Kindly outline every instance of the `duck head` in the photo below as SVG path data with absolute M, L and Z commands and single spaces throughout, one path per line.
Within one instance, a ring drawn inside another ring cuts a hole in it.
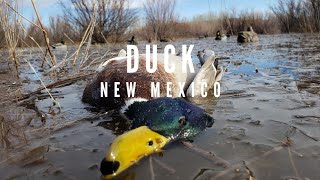
M 129 167 L 137 162 L 145 156 L 162 151 L 161 149 L 169 142 L 169 139 L 151 130 L 146 126 L 142 126 L 123 134 L 119 136 L 113 141 L 108 150 L 105 157 L 102 161 L 100 166 L 100 170 L 103 175 L 105 179 L 109 179 L 117 175 Z
M 160 97 L 162 98 L 152 99 L 148 101 L 143 101 L 135 102 L 126 107 L 128 109 L 123 109 L 123 113 L 128 119 L 132 120 L 131 124 L 133 129 L 145 125 L 149 127 L 152 130 L 168 138 L 171 140 L 175 140 L 183 138 L 189 138 L 196 135 L 207 127 L 211 127 L 214 121 L 212 117 L 207 114 L 203 109 L 181 98 L 176 98 Z
M 105 178 L 110 178 L 115 176 L 122 172 L 145 156 L 155 153 L 160 152 L 163 147 L 168 143 L 183 138 L 189 138 L 197 134 L 206 128 L 213 125 L 213 118 L 203 111 L 204 110 L 195 105 L 179 98 L 167 98 L 163 97 L 146 101 L 139 101 L 131 103 L 121 110 L 125 116 L 133 122 L 131 122 L 133 130 L 119 136 L 113 141 L 108 150 L 105 157 L 101 163 L 100 169 Z
M 216 33 L 216 36 L 220 36 L 220 31 L 219 29 Z

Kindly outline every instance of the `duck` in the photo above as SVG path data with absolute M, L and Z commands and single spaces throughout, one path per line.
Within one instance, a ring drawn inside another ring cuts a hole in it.
M 192 98 L 196 98 L 201 96 L 201 83 L 207 83 L 207 90 L 211 89 L 217 81 L 221 81 L 223 70 L 222 66 L 218 67 L 218 62 L 214 52 L 209 50 L 204 50 L 198 53 L 198 57 L 201 65 L 194 64 L 194 73 L 191 73 L 189 68 L 187 68 L 187 72 L 183 72 L 182 67 L 182 57 L 174 54 L 169 55 L 170 64 L 172 63 L 176 66 L 174 73 L 166 73 L 164 66 L 164 54 L 157 54 L 157 70 L 153 73 L 148 73 L 146 70 L 146 54 L 139 54 L 139 67 L 137 72 L 133 73 L 127 73 L 127 59 L 125 50 L 120 50 L 118 56 L 110 59 L 100 65 L 97 69 L 97 73 L 89 83 L 85 87 L 82 97 L 82 101 L 96 107 L 111 109 L 116 109 L 122 107 L 127 99 L 129 98 L 126 91 L 126 82 L 136 82 L 135 97 L 143 98 L 149 100 L 158 97 L 152 97 L 150 92 L 151 88 L 151 82 L 159 82 L 160 86 L 160 97 L 167 96 L 167 82 L 172 82 L 172 97 L 180 97 L 181 93 L 181 88 L 185 94 L 183 97 Z M 108 97 L 101 97 L 101 82 L 108 82 Z M 120 97 L 114 97 L 114 82 L 120 82 Z M 190 86 L 193 82 L 194 86 Z
M 227 36 L 225 34 L 221 34 L 221 33 L 219 29 L 216 33 L 216 37 L 215 40 L 227 40 Z
M 259 39 L 257 33 L 253 30 L 252 26 L 249 26 L 247 30 L 248 31 L 242 31 L 238 33 L 238 36 L 237 41 L 240 43 L 244 43 L 255 42 L 259 41 Z
M 174 40 L 170 38 L 166 37 L 162 38 L 160 38 L 160 42 L 173 42 Z
M 214 51 L 206 50 L 198 52 L 199 66 L 195 73 L 183 73 L 179 67 L 182 61 L 181 57 L 174 54 L 169 57 L 170 61 L 176 65 L 177 71 L 171 74 L 165 72 L 163 65 L 163 54 L 158 54 L 158 70 L 152 74 L 146 73 L 144 68 L 136 73 L 130 74 L 126 72 L 126 68 L 127 54 L 125 50 L 120 50 L 117 56 L 99 65 L 97 69 L 97 75 L 87 85 L 84 90 L 82 100 L 85 102 L 97 107 L 112 108 L 118 110 L 121 115 L 129 122 L 130 126 L 127 132 L 116 137 L 108 148 L 108 149 L 100 164 L 100 170 L 104 178 L 108 179 L 117 176 L 144 157 L 154 153 L 161 152 L 166 145 L 175 141 L 192 138 L 207 128 L 211 127 L 214 123 L 214 119 L 200 107 L 182 98 L 176 97 L 176 93 L 174 90 L 174 97 L 163 97 L 153 98 L 145 92 L 150 91 L 149 87 L 150 81 L 159 81 L 163 82 L 170 81 L 175 83 L 179 80 L 187 82 L 184 89 L 187 93 L 191 82 L 203 80 L 211 84 L 215 82 L 218 63 L 216 59 Z M 99 84 L 103 81 L 117 82 L 134 81 L 141 83 L 136 91 L 136 98 L 128 97 L 126 92 L 120 90 L 120 98 L 113 97 L 113 87 L 108 87 L 109 97 L 101 98 L 99 93 L 100 89 Z M 139 56 L 139 60 L 145 60 L 145 53 Z M 139 65 L 145 67 L 145 61 L 140 61 Z M 199 91 L 195 90 L 196 94 Z
M 226 35 L 228 39 L 230 36 L 231 38 L 231 34 L 232 34 L 229 30 Z
M 51 45 L 52 48 L 55 49 L 66 49 L 67 48 L 67 44 L 66 46 L 65 43 L 63 40 L 59 43 Z
M 138 45 L 138 42 L 135 40 L 135 36 L 132 36 L 130 40 L 128 40 L 128 44 L 131 45 Z
M 120 110 L 123 115 L 130 120 L 132 129 L 114 139 L 102 160 L 100 166 L 100 170 L 105 179 L 109 179 L 118 175 L 134 164 L 144 157 L 154 153 L 162 152 L 164 147 L 168 144 L 179 140 L 192 138 L 193 137 L 207 128 L 212 126 L 215 120 L 201 108 L 181 98 L 176 98 L 162 97 L 155 99 L 148 100 L 138 99 L 129 99 L 124 106 Z

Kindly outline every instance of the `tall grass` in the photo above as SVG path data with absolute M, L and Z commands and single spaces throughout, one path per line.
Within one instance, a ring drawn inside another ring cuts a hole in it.
M 77 71 L 71 71 L 69 72 L 74 79 L 78 76 L 84 75 L 78 72 L 83 68 L 88 68 L 91 64 L 89 61 L 91 54 L 89 54 L 90 47 L 91 43 L 92 35 L 94 31 L 96 23 L 95 13 L 93 13 L 93 17 L 91 23 L 86 32 L 79 46 L 77 51 L 67 58 L 68 50 L 67 51 L 64 59 L 57 63 L 51 47 L 50 45 L 49 36 L 45 26 L 43 25 L 36 5 L 34 0 L 30 0 L 37 18 L 36 22 L 30 20 L 24 16 L 19 12 L 18 2 L 19 0 L 12 1 L 0 0 L 1 7 L 0 12 L 0 16 L 1 26 L 3 30 L 5 37 L 6 43 L 5 48 L 7 48 L 10 53 L 10 57 L 14 63 L 18 72 L 19 65 L 19 58 L 26 62 L 29 66 L 31 71 L 33 71 L 38 79 L 40 80 L 41 84 L 40 92 L 44 89 L 48 94 L 54 105 L 56 105 L 60 110 L 60 105 L 58 101 L 51 95 L 50 90 L 46 87 L 47 83 L 38 74 L 38 73 L 28 59 L 21 57 L 17 56 L 18 47 L 19 43 L 21 43 L 28 47 L 29 47 L 35 43 L 39 51 L 35 53 L 31 53 L 35 49 L 30 49 L 30 57 L 34 55 L 37 56 L 41 52 L 40 56 L 43 55 L 43 62 L 47 63 L 49 68 L 50 68 L 47 72 L 42 74 L 44 76 L 49 74 L 53 81 L 55 78 L 58 86 L 61 79 L 54 77 L 58 77 L 59 67 L 65 64 L 69 65 L 73 65 L 77 68 L 72 68 Z M 35 38 L 28 32 L 31 28 L 36 29 L 45 43 L 46 51 L 45 53 L 36 37 Z M 76 63 L 79 58 L 78 54 L 79 54 L 81 48 L 85 42 L 88 42 L 85 51 L 84 56 L 81 56 L 82 60 L 81 59 L 80 65 Z M 36 94 L 31 93 L 29 94 L 25 94 L 25 98 Z M 26 28 L 23 20 L 28 22 L 29 26 Z M 47 52 L 51 61 L 47 61 Z M 95 8 L 95 12 L 97 12 L 97 8 Z M 29 42 L 25 42 L 28 38 Z M 71 59 L 74 59 L 73 64 Z M 30 45 L 30 39 L 32 44 Z M 22 98 L 17 101 L 24 99 Z M 44 70 L 46 70 L 44 66 Z
M 5 1 L 1 0 L 0 1 L 0 7 L 1 5 L 0 12 L 0 19 L 1 25 L 3 29 L 6 46 L 8 49 L 10 55 L 9 59 L 15 64 L 16 70 L 18 70 L 19 62 L 17 56 L 17 51 L 16 49 L 18 45 L 18 41 L 20 33 L 19 34 L 19 29 L 17 24 L 18 20 L 18 16 L 14 13 L 13 14 L 11 10 L 5 3 Z M 18 9 L 18 5 L 17 0 L 13 1 L 15 7 Z

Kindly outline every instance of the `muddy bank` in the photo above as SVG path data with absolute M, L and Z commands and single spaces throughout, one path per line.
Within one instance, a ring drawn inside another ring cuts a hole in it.
M 316 36 L 296 34 L 287 35 L 261 36 L 258 43 L 239 45 L 234 37 L 225 42 L 215 41 L 211 38 L 179 40 L 173 43 L 178 49 L 183 44 L 195 44 L 193 52 L 195 62 L 197 50 L 212 49 L 217 55 L 230 57 L 219 61 L 228 69 L 221 83 L 222 89 L 220 98 L 209 97 L 201 100 L 193 99 L 192 101 L 202 107 L 215 118 L 215 125 L 195 137 L 192 144 L 203 151 L 196 151 L 180 143 L 175 143 L 166 147 L 163 156 L 153 155 L 151 160 L 147 157 L 123 174 L 124 178 L 151 179 L 150 164 L 152 165 L 156 179 L 240 179 L 252 177 L 259 179 L 288 179 L 294 177 L 298 179 L 317 179 L 320 175 L 318 171 L 320 164 L 319 144 L 320 136 L 320 113 L 319 109 L 320 77 L 320 39 Z M 26 63 L 22 61 L 18 79 L 14 78 L 3 62 L 0 75 L 1 83 L 1 121 L 9 130 L 9 144 L 2 140 L 0 175 L 6 179 L 100 179 L 99 164 L 108 145 L 116 135 L 122 133 L 126 128 L 126 123 L 121 122 L 116 114 L 93 108 L 81 102 L 81 96 L 86 82 L 90 80 L 90 76 L 64 83 L 51 89 L 51 94 L 58 101 L 61 108 L 54 104 L 45 91 L 37 94 L 22 102 L 5 101 L 34 91 L 41 87 L 39 79 Z M 45 74 L 50 67 L 41 67 L 41 60 L 36 56 L 30 56 L 29 50 L 23 50 L 23 58 L 28 58 L 46 85 L 82 73 L 91 73 L 94 67 L 73 72 L 72 66 L 63 66 L 65 72 L 53 77 Z M 92 59 L 103 55 L 106 51 L 106 47 L 94 47 Z M 55 51 L 57 59 L 63 59 L 65 52 Z M 209 157 L 200 152 L 208 152 L 218 158 Z M 160 43 L 158 52 L 162 51 L 166 43 Z M 111 52 L 116 52 L 122 47 L 115 47 Z M 139 50 L 144 51 L 145 45 L 141 44 Z M 75 50 L 71 46 L 69 54 Z

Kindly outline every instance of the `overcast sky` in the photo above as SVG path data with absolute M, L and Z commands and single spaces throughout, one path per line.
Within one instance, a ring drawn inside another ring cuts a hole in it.
M 200 15 L 208 12 L 209 10 L 215 13 L 219 13 L 219 12 L 232 9 L 236 9 L 238 11 L 246 10 L 253 11 L 270 11 L 269 7 L 277 2 L 277 0 L 177 0 L 177 4 L 176 9 L 178 15 L 182 18 L 191 18 L 196 15 Z M 59 0 L 36 0 L 37 5 L 41 16 L 45 24 L 47 24 L 49 16 L 61 15 L 62 11 L 58 3 Z M 23 5 L 24 9 L 21 10 L 23 14 L 29 18 L 35 17 L 30 1 L 31 0 L 23 0 Z M 135 8 L 142 9 L 142 7 L 144 0 L 128 0 L 131 2 L 130 5 Z M 68 2 L 71 0 L 62 0 Z M 142 10 L 140 14 L 143 14 Z

